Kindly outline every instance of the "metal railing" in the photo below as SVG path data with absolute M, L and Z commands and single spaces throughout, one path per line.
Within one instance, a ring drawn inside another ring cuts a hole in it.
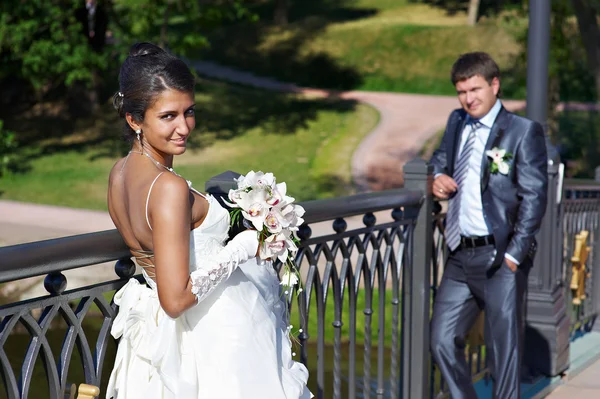
M 571 332 L 573 336 L 591 329 L 600 310 L 599 304 L 600 262 L 599 246 L 600 240 L 600 183 L 588 180 L 568 180 L 566 184 L 563 217 L 563 255 L 562 272 L 571 326 Z M 585 294 L 582 298 L 576 287 L 578 283 L 577 278 L 573 279 L 573 257 L 575 249 L 576 236 L 583 231 L 587 231 L 588 235 L 583 247 L 590 247 L 589 253 L 581 281 L 585 286 Z
M 304 290 L 289 303 L 291 320 L 301 328 L 297 358 L 310 368 L 309 386 L 317 398 L 412 398 L 429 396 L 428 328 L 430 303 L 429 286 L 432 213 L 427 188 L 431 183 L 430 169 L 423 161 L 405 167 L 406 189 L 301 203 L 306 208 L 305 223 L 299 233 L 302 243 L 296 259 L 304 282 Z M 38 276 L 44 278 L 44 286 L 50 295 L 0 306 L 0 372 L 3 382 L 0 397 L 17 398 L 36 397 L 63 398 L 71 383 L 85 383 L 105 388 L 115 352 L 115 343 L 109 333 L 117 311 L 111 296 L 136 272 L 129 253 L 116 230 L 95 233 L 0 248 L 0 283 Z M 67 291 L 67 280 L 62 271 L 117 260 L 115 268 L 118 279 Z M 207 191 L 215 193 L 224 192 L 223 182 L 216 178 L 206 183 Z M 312 231 L 317 224 L 330 226 L 332 232 L 313 236 Z
M 448 396 L 446 387 L 429 353 L 429 323 L 431 308 L 443 271 L 446 255 L 443 233 L 445 214 L 441 203 L 433 203 L 431 193 L 431 168 L 421 161 L 414 161 L 404 167 L 405 189 L 301 203 L 306 209 L 305 222 L 298 234 L 302 241 L 296 260 L 305 285 L 303 291 L 289 296 L 290 322 L 302 330 L 294 347 L 297 359 L 305 363 L 310 370 L 309 387 L 317 398 L 435 398 Z M 112 295 L 135 274 L 135 267 L 118 232 L 113 230 L 0 248 L 0 283 L 43 276 L 48 296 L 0 305 L 0 372 L 3 383 L 0 398 L 63 398 L 71 383 L 85 383 L 105 387 L 117 345 L 108 333 L 117 310 L 112 302 Z M 561 247 L 560 259 L 549 266 L 539 265 L 530 281 L 530 301 L 535 305 L 528 318 L 536 320 L 535 306 L 547 302 L 557 310 L 547 323 L 559 323 L 564 312 L 554 305 L 563 296 L 569 299 L 570 260 L 573 253 L 573 236 L 585 228 L 590 233 L 588 243 L 592 250 L 587 262 L 590 274 L 583 304 L 571 310 L 572 331 L 588 329 L 600 310 L 600 286 L 599 257 L 594 256 L 600 237 L 600 185 L 587 182 L 568 181 L 561 192 L 564 198 L 549 206 L 548 225 L 540 234 L 540 248 Z M 62 271 L 114 261 L 117 280 L 66 291 L 67 280 Z M 484 347 L 480 342 L 470 344 L 466 350 L 474 381 L 488 374 Z M 216 195 L 226 192 L 232 181 L 230 173 L 210 179 L 205 190 Z M 561 369 L 561 352 L 550 356 Z M 539 258 L 541 263 L 554 259 L 553 255 Z

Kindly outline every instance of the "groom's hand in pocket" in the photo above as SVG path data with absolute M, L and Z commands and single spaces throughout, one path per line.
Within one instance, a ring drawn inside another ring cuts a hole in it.
M 505 262 L 509 268 L 513 273 L 516 272 L 518 267 L 516 263 L 515 263 L 511 260 L 505 257 L 504 262 L 505 260 Z

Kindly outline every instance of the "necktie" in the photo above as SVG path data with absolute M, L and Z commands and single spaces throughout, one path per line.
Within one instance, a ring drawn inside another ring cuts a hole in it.
M 463 148 L 458 158 L 454 172 L 454 179 L 458 186 L 456 194 L 449 202 L 449 206 L 446 218 L 446 226 L 445 235 L 448 246 L 452 251 L 456 249 L 460 243 L 460 238 L 459 217 L 463 187 L 465 183 L 467 175 L 475 141 L 477 129 L 482 125 L 477 121 L 471 121 L 471 129 Z

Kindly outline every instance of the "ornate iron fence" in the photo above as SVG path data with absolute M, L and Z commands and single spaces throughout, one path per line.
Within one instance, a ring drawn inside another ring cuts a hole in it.
M 0 282 L 4 283 L 25 278 L 45 275 L 44 286 L 50 295 L 0 306 L 0 372 L 4 388 L 0 397 L 17 398 L 64 398 L 74 383 L 78 384 L 83 382 L 97 386 L 101 385 L 104 361 L 110 341 L 109 331 L 117 310 L 104 293 L 117 290 L 135 273 L 135 267 L 124 244 L 116 230 L 0 248 Z M 86 266 L 121 259 L 115 266 L 116 277 L 121 279 L 65 292 L 67 281 L 62 271 Z M 93 313 L 98 316 L 96 325 L 90 325 L 87 315 Z M 79 372 L 73 372 L 78 366 L 73 364 L 75 357 L 79 363 Z
M 572 180 L 566 182 L 563 221 L 563 251 L 562 278 L 565 283 L 565 295 L 568 300 L 568 310 L 570 318 L 572 335 L 587 331 L 592 328 L 599 311 L 600 267 L 600 254 L 598 254 L 600 239 L 600 183 L 592 181 Z
M 311 372 L 309 385 L 317 398 L 413 398 L 429 396 L 429 368 L 428 337 L 432 235 L 431 186 L 431 170 L 423 161 L 405 166 L 406 189 L 302 203 L 307 211 L 305 225 L 299 233 L 302 243 L 297 259 L 304 282 L 304 289 L 290 304 L 292 321 L 297 320 L 301 330 L 297 358 L 307 364 Z M 3 382 L 0 397 L 17 398 L 63 398 L 72 383 L 85 383 L 104 387 L 116 345 L 108 334 L 117 310 L 112 302 L 112 296 L 136 271 L 129 254 L 117 231 L 103 232 L 0 248 L 0 283 L 38 276 L 45 276 L 44 285 L 50 295 L 0 306 L 0 373 Z M 119 279 L 73 290 L 66 291 L 67 280 L 61 271 L 117 260 L 115 271 Z M 206 189 L 210 192 L 224 191 L 221 182 L 232 179 L 226 174 L 207 182 Z M 332 232 L 313 236 L 312 232 L 318 224 L 329 224 Z
M 299 233 L 302 243 L 297 259 L 305 289 L 296 296 L 290 295 L 291 321 L 301 330 L 295 356 L 307 365 L 311 373 L 309 384 L 317 398 L 435 398 L 447 395 L 444 383 L 429 354 L 429 322 L 431 307 L 444 266 L 446 251 L 443 236 L 444 213 L 440 204 L 431 201 L 431 168 L 419 160 L 404 166 L 405 189 L 302 203 L 307 211 L 305 224 Z M 0 305 L 0 371 L 3 383 L 0 398 L 62 398 L 73 382 L 104 386 L 116 344 L 108 334 L 117 310 L 111 302 L 113 292 L 122 286 L 136 270 L 118 233 L 114 230 L 0 248 L 0 283 L 44 275 L 48 296 Z M 596 272 L 600 258 L 593 255 L 599 246 L 600 185 L 568 182 L 563 201 L 557 199 L 562 191 L 558 190 L 549 205 L 549 215 L 540 235 L 540 248 L 563 249 L 559 267 L 550 255 L 538 258 L 537 274 L 530 278 L 530 286 L 538 289 L 529 299 L 533 310 L 548 298 L 560 305 L 558 293 L 568 290 L 564 283 L 572 278 L 570 261 L 574 251 L 574 235 L 585 229 L 589 231 L 587 242 L 592 249 L 587 261 L 589 272 L 583 301 L 571 314 L 575 331 L 591 325 L 600 308 L 600 273 Z M 65 290 L 67 282 L 62 271 L 116 260 L 115 272 L 119 279 L 69 291 Z M 485 346 L 474 342 L 466 351 L 475 381 L 487 374 Z M 207 181 L 206 192 L 225 193 L 235 174 L 227 173 Z M 562 351 L 556 354 L 554 369 L 562 369 Z M 553 165 L 549 170 L 556 181 Z M 563 319 L 555 315 L 551 321 Z

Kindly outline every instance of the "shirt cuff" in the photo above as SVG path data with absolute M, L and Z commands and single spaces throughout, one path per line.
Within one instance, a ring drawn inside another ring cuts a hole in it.
M 514 258 L 514 257 L 507 253 L 505 253 L 505 258 L 509 259 L 510 260 L 517 265 L 521 264 Z
M 441 175 L 445 174 L 443 173 L 436 173 L 438 174 L 434 174 L 434 180 Z

